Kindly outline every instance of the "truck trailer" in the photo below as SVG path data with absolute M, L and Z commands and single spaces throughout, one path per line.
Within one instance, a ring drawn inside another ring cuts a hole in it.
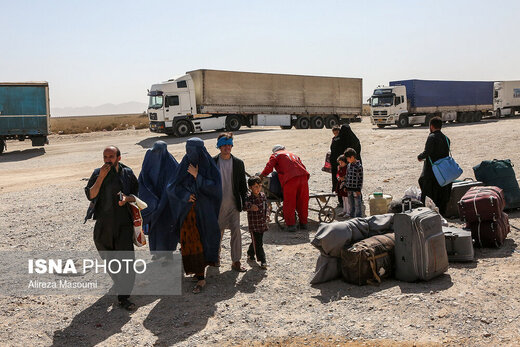
M 176 136 L 186 136 L 191 133 L 209 130 L 218 130 L 237 131 L 243 126 L 263 125 L 280 126 L 284 129 L 289 129 L 294 126 L 299 129 L 331 127 L 337 124 L 357 121 L 361 121 L 362 99 L 362 78 L 352 78 L 326 77 L 228 71 L 199 69 L 187 72 L 184 76 L 158 84 L 154 84 L 148 92 L 149 100 L 148 113 L 151 131 L 172 134 Z
M 516 111 L 520 111 L 520 81 L 500 81 L 494 83 L 494 104 L 495 114 L 498 119 L 502 116 L 514 116 Z
M 394 124 L 402 128 L 417 124 L 428 125 L 431 118 L 437 115 L 445 121 L 455 121 L 461 123 L 480 121 L 483 116 L 493 116 L 493 88 L 494 82 L 466 81 L 441 81 L 412 79 L 412 80 L 391 81 L 388 87 L 379 87 L 375 89 L 370 100 L 371 110 L 371 122 L 381 128 Z
M 32 146 L 43 146 L 48 143 L 48 139 L 50 123 L 49 88 L 47 82 L 0 82 L 0 153 L 7 148 L 6 140 L 15 139 L 21 141 L 29 138 L 32 142 Z

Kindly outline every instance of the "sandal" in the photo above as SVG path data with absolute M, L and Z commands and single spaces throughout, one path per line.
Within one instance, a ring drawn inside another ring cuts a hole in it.
M 198 282 L 194 288 L 192 292 L 194 293 L 192 294 L 196 294 L 200 293 L 205 286 L 206 284 L 205 280 L 200 280 L 202 281 L 198 281 Z M 203 282 L 203 284 L 199 283 L 202 282 Z
M 128 299 L 124 299 L 119 301 L 119 306 L 124 309 L 128 311 L 133 311 L 136 309 L 136 305 L 129 300 Z
M 236 262 L 234 263 L 233 263 L 231 267 L 232 267 L 232 269 L 238 272 L 245 272 L 247 271 L 245 267 L 241 266 L 240 262 Z

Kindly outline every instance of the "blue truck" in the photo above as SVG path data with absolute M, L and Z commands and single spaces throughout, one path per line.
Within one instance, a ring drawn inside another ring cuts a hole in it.
M 0 82 L 0 155 L 7 147 L 6 141 L 12 139 L 23 141 L 29 138 L 32 142 L 32 146 L 43 146 L 48 143 L 48 139 L 50 124 L 49 89 L 47 82 Z
M 494 82 L 468 81 L 444 81 L 411 79 L 390 82 L 388 87 L 379 87 L 375 89 L 370 99 L 371 111 L 371 122 L 381 128 L 391 125 L 396 125 L 403 128 L 417 124 L 427 125 L 432 117 L 439 116 L 445 121 L 455 121 L 459 123 L 478 122 L 484 117 L 493 115 L 493 104 Z

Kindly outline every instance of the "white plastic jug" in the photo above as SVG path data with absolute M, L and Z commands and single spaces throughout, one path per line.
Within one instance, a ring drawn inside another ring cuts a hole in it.
M 370 215 L 374 215 L 385 214 L 388 212 L 388 207 L 390 204 L 392 200 L 392 195 L 388 194 L 384 194 L 381 192 L 373 192 L 375 193 L 369 195 L 369 203 Z

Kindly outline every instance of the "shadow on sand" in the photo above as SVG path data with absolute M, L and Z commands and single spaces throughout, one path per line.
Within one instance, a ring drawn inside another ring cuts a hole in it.
M 5 152 L 0 155 L 0 162 L 12 162 L 28 160 L 36 157 L 44 155 L 46 152 L 44 148 L 31 148 L 31 149 L 11 151 L 12 152 Z
M 339 300 L 345 297 L 363 298 L 371 295 L 377 292 L 382 291 L 397 286 L 399 286 L 403 294 L 418 293 L 428 293 L 431 291 L 442 291 L 454 286 L 450 274 L 445 274 L 426 282 L 418 282 L 410 283 L 398 281 L 394 279 L 389 279 L 385 280 L 379 285 L 372 285 L 358 286 L 347 283 L 340 279 L 329 282 L 313 285 L 312 287 L 320 290 L 320 295 L 312 296 L 316 299 L 323 303 Z
M 183 341 L 205 328 L 210 317 L 214 316 L 218 302 L 227 300 L 235 296 L 238 292 L 247 293 L 253 293 L 258 285 L 266 275 L 265 271 L 255 268 L 249 270 L 237 281 L 239 273 L 230 269 L 220 274 L 218 268 L 210 267 L 207 271 L 207 284 L 201 293 L 196 295 L 191 292 L 195 283 L 189 278 L 183 278 L 183 294 L 179 296 L 135 296 L 131 298 L 138 308 L 157 302 L 143 322 L 143 326 L 158 338 L 154 345 L 173 345 Z M 99 299 L 92 305 L 75 316 L 69 326 L 62 330 L 55 330 L 53 340 L 53 346 L 93 346 L 103 342 L 113 335 L 121 332 L 124 325 L 130 321 L 132 314 L 115 306 L 115 297 L 106 295 Z

